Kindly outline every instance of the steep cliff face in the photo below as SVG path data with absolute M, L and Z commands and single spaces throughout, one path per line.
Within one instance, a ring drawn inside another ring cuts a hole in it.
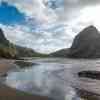
M 92 26 L 90 26 L 86 28 L 78 34 L 75 38 L 69 51 L 69 57 L 80 58 L 99 58 L 100 56 L 100 34 L 98 30 L 97 31 L 96 27 Z
M 7 40 L 2 29 L 0 29 L 0 57 L 9 58 L 15 58 L 16 53 L 15 46 Z
M 9 44 L 9 42 L 6 38 L 2 29 L 0 29 L 0 45 L 1 43 L 7 45 Z

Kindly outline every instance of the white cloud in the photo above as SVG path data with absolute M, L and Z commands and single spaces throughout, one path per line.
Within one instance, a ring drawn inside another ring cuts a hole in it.
M 71 33 L 70 35 L 71 30 L 69 28 L 68 31 L 66 33 L 62 32 L 63 33 L 55 33 L 55 36 L 54 33 L 50 32 L 52 33 L 48 32 L 44 32 L 40 33 L 42 32 L 36 33 L 28 33 L 28 29 L 29 30 L 27 27 L 20 25 L 11 26 L 7 26 L 0 24 L 0 26 L 4 31 L 5 35 L 7 38 L 9 40 L 15 44 L 23 46 L 26 46 L 30 48 L 30 47 L 39 52 L 47 53 L 50 52 L 55 51 L 61 48 L 66 48 L 66 45 L 68 48 L 71 44 L 72 40 Z
M 1 26 L 5 32 L 5 34 L 9 40 L 10 40 L 14 43 L 18 44 L 19 45 L 23 45 L 29 47 L 31 47 L 36 50 L 42 52 L 49 52 L 54 51 L 58 49 L 63 48 L 70 47 L 71 44 L 75 35 L 85 27 L 92 23 L 92 22 L 96 24 L 95 25 L 99 26 L 100 21 L 98 22 L 100 15 L 98 18 L 98 9 L 100 9 L 99 5 L 97 6 L 93 6 L 93 4 L 96 4 L 100 1 L 98 0 L 95 1 L 91 0 L 91 3 L 90 0 L 65 0 L 64 2 L 63 8 L 62 6 L 56 9 L 52 9 L 47 6 L 44 5 L 44 2 L 48 1 L 46 0 L 4 0 L 7 1 L 11 4 L 15 5 L 20 11 L 25 13 L 28 17 L 26 17 L 26 25 L 25 25 L 5 26 L 0 24 L 0 28 Z M 37 24 L 38 23 L 37 29 L 36 31 L 32 30 L 33 27 L 35 22 L 33 21 L 34 17 Z
M 26 14 L 26 16 L 28 16 L 34 18 L 34 17 L 38 19 L 40 22 L 45 23 L 53 21 L 55 21 L 57 18 L 58 17 L 53 10 L 47 8 L 44 4 L 45 0 L 4 0 L 2 1 L 6 1 L 10 4 L 14 5 L 22 12 Z

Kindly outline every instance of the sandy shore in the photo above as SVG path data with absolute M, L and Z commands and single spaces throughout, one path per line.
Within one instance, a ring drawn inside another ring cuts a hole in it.
M 53 100 L 51 99 L 50 98 L 41 96 L 33 95 L 19 91 L 15 89 L 13 89 L 4 85 L 1 83 L 0 84 L 0 100 Z M 2 60 L 4 59 L 0 60 L 0 74 L 1 76 L 5 74 L 6 74 L 6 72 L 10 70 L 10 68 L 11 70 L 13 66 L 14 68 L 14 62 L 16 61 L 12 60 L 4 60 L 6 59 Z

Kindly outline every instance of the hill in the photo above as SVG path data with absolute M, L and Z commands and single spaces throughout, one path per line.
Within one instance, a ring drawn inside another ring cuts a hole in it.
M 28 48 L 19 46 L 12 43 L 8 40 L 6 38 L 2 29 L 0 29 L 0 58 L 11 58 L 9 59 L 14 58 L 27 57 L 39 57 L 43 56 L 41 57 L 45 56 L 46 56 L 46 55 L 35 52 L 33 49 Z
M 76 36 L 74 39 L 71 47 L 67 49 L 68 48 L 60 50 L 50 54 L 50 56 L 55 57 L 63 57 L 78 58 L 100 58 L 100 33 L 97 29 L 96 27 L 91 25 L 92 26 L 89 26 L 84 29 L 77 35 Z
M 50 54 L 50 57 L 67 57 L 69 50 L 68 48 L 64 48 L 66 49 L 62 49 L 57 51 Z
M 69 57 L 78 58 L 100 58 L 100 33 L 97 29 L 97 28 L 93 26 L 90 26 L 86 28 L 79 33 L 75 38 L 69 51 Z

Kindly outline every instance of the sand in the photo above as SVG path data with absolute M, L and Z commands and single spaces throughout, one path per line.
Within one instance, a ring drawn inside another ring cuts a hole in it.
M 5 84 L 0 83 L 0 100 L 51 100 L 53 99 L 43 96 L 34 95 L 26 93 L 20 91 L 9 87 L 4 85 Z M 14 67 L 14 62 L 16 61 L 12 60 L 7 60 L 3 59 L 1 60 L 0 61 L 0 74 L 1 76 L 4 75 L 10 70 Z

